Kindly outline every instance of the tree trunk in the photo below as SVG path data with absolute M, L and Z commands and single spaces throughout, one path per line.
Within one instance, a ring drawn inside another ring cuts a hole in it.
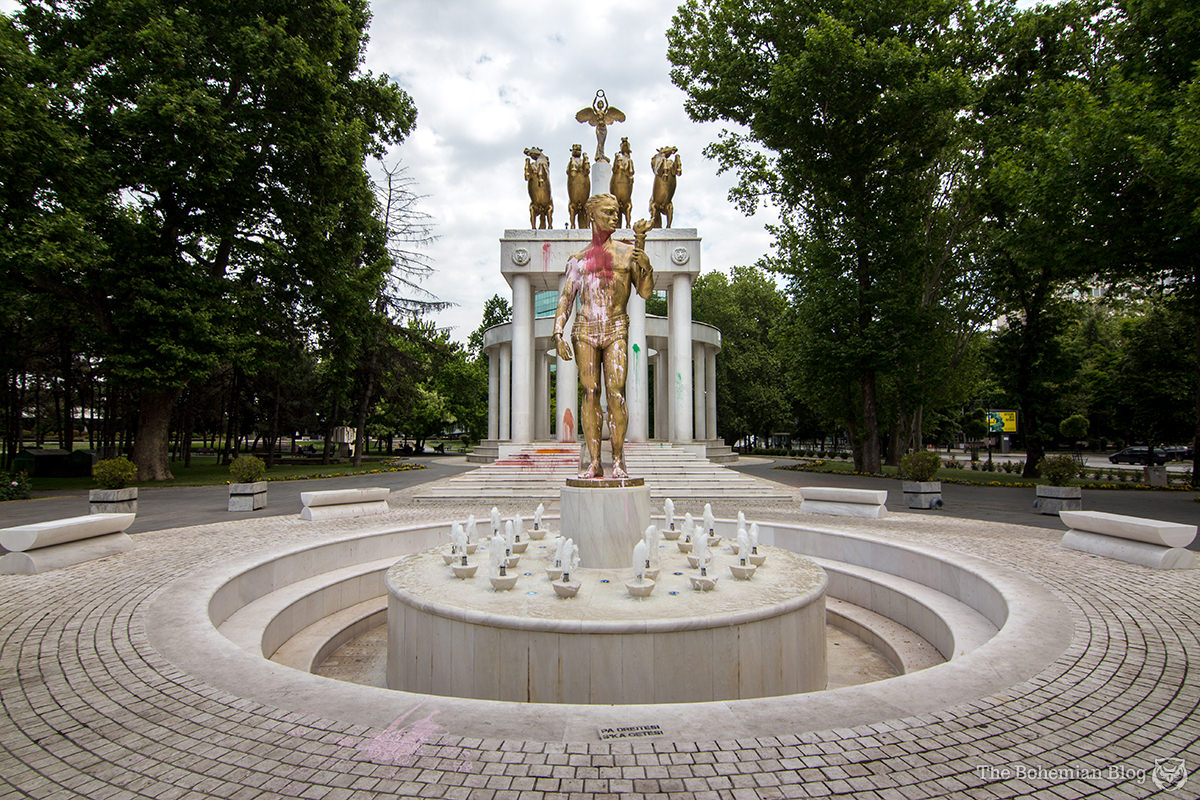
M 1027 406 L 1021 409 L 1025 424 L 1025 438 L 1027 459 L 1022 475 L 1029 478 L 1037 478 L 1040 471 L 1038 466 L 1045 454 L 1044 442 L 1038 429 L 1040 422 L 1037 411 Z
M 885 462 L 887 466 L 898 466 L 901 457 L 906 450 L 906 446 L 909 440 L 909 422 L 904 413 L 898 411 L 888 438 L 888 449 Z
M 194 433 L 194 399 L 192 391 L 189 389 L 183 413 L 184 419 L 182 442 L 182 458 L 184 467 L 190 467 L 192 452 L 192 444 Z
M 367 416 L 374 387 L 375 371 L 377 356 L 373 353 L 366 377 L 366 385 L 360 402 L 356 419 L 356 429 L 353 465 L 358 468 L 361 464 L 365 448 L 365 442 L 366 436 L 365 431 Z
M 63 416 L 63 448 L 70 451 L 74 450 L 74 425 L 73 408 L 76 391 L 73 375 L 73 365 L 70 353 L 64 348 L 62 363 L 63 375 L 63 405 L 64 409 Z
M 873 474 L 881 473 L 881 465 L 878 420 L 878 409 L 876 389 L 876 374 L 872 371 L 866 371 L 860 378 L 863 408 L 863 426 L 861 443 L 862 463 L 861 471 Z
M 336 426 L 340 415 L 340 403 L 335 401 L 333 408 L 333 412 L 330 417 L 326 422 L 324 433 L 324 438 L 321 464 L 326 465 L 330 463 L 332 432 L 334 426 Z
M 1200 490 L 1200 298 L 1196 298 L 1193 319 L 1195 327 L 1195 371 L 1193 375 L 1195 415 L 1193 437 L 1193 454 L 1191 484 L 1192 488 Z
M 227 408 L 228 418 L 226 432 L 226 444 L 221 456 L 219 463 L 226 465 L 230 463 L 237 449 L 237 438 L 240 434 L 238 417 L 240 385 L 240 370 L 235 366 L 232 371 L 229 404 Z
M 35 447 L 40 448 L 44 447 L 44 429 L 42 425 L 41 414 L 41 392 L 40 394 L 41 382 L 40 377 L 35 377 L 34 388 L 34 413 L 33 418 Z
M 174 479 L 168 464 L 169 427 L 173 408 L 181 390 L 176 389 L 143 390 L 140 399 L 136 439 L 134 443 L 133 461 L 138 466 L 138 481 L 157 481 Z
M 278 430 L 279 402 L 279 385 L 277 380 L 275 383 L 269 429 L 267 439 L 267 449 L 265 462 L 268 469 L 272 468 L 275 464 L 277 445 L 279 437 Z

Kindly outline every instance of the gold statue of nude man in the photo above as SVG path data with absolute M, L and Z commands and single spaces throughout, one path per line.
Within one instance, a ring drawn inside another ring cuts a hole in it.
M 646 233 L 652 225 L 645 219 L 634 223 L 635 243 L 631 244 L 610 238 L 619 223 L 619 205 L 616 196 L 606 193 L 594 195 L 586 202 L 593 238 L 588 248 L 570 257 L 566 267 L 566 281 L 560 295 L 555 321 L 554 337 L 559 357 L 566 360 L 572 359 L 572 350 L 562 335 L 578 297 L 579 307 L 572 335 L 583 392 L 582 425 L 591 463 L 577 476 L 582 479 L 602 478 L 601 449 L 602 411 L 600 403 L 601 371 L 607 395 L 613 460 L 611 477 L 628 478 L 623 449 L 628 420 L 625 396 L 629 320 L 625 310 L 632 290 L 647 299 L 653 291 L 655 273 L 644 250 Z

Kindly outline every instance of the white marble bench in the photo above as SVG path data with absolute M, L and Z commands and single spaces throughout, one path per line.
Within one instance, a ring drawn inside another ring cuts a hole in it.
M 124 552 L 133 547 L 133 540 L 124 532 L 133 522 L 136 515 L 132 513 L 99 513 L 0 529 L 0 548 L 5 553 L 0 559 L 0 574 L 35 574 Z
M 1175 569 L 1196 567 L 1196 553 L 1185 548 L 1196 538 L 1198 526 L 1095 511 L 1063 511 L 1058 515 L 1069 527 L 1062 540 L 1062 545 L 1071 549 L 1125 561 L 1157 569 Z
M 320 520 L 364 516 L 384 513 L 388 511 L 387 499 L 391 489 L 380 487 L 370 488 L 346 489 L 301 492 L 301 500 L 303 507 L 299 517 L 304 520 Z
M 835 487 L 800 487 L 802 502 L 799 510 L 803 513 L 818 513 L 845 516 L 854 516 L 876 518 L 886 515 L 887 491 L 843 488 Z

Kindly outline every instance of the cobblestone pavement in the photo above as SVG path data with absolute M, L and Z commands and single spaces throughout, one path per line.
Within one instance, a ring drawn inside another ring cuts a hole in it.
M 1200 682 L 1188 673 L 1200 660 L 1200 571 L 1159 572 L 1061 549 L 1057 533 L 1040 528 L 907 514 L 905 522 L 811 518 L 812 525 L 865 530 L 983 557 L 1021 571 L 1048 587 L 1070 608 L 1075 634 L 1063 656 L 1031 680 L 995 695 L 934 713 L 854 728 L 739 740 L 722 739 L 718 730 L 696 730 L 694 741 L 645 740 L 561 744 L 455 738 L 418 719 L 384 732 L 292 712 L 213 688 L 173 667 L 149 645 L 145 631 L 147 608 L 174 579 L 230 558 L 352 530 L 356 522 L 306 523 L 284 516 L 139 534 L 133 552 L 37 576 L 0 576 L 0 798 L 305 798 L 331 800 L 384 797 L 427 797 L 535 800 L 601 798 L 795 798 L 836 796 L 896 800 L 933 797 L 970 798 L 1197 797 L 1200 793 Z M 445 518 L 460 508 L 409 503 L 410 493 L 394 493 L 392 518 L 398 523 Z M 752 518 L 799 519 L 794 506 L 714 505 L 720 517 L 744 508 Z M 1177 759 L 1193 774 L 1183 780 Z

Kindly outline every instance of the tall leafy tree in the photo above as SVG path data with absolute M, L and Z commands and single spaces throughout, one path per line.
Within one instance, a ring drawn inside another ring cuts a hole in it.
M 781 327 L 787 312 L 787 301 L 768 276 L 754 267 L 735 267 L 731 280 L 722 272 L 711 272 L 699 277 L 693 287 L 693 319 L 715 325 L 722 333 L 722 351 L 716 360 L 717 414 L 719 433 L 726 442 L 731 444 L 750 434 L 765 435 L 790 428 L 792 422 L 791 407 L 784 378 L 788 355 L 781 346 Z
M 944 180 L 943 162 L 956 144 L 962 112 L 969 99 L 976 17 L 970 4 L 959 0 L 791 2 L 691 0 L 679 9 L 668 35 L 673 81 L 688 93 L 687 112 L 697 121 L 726 120 L 741 126 L 741 132 L 726 131 L 706 152 L 741 177 L 733 197 L 749 212 L 766 195 L 780 207 L 782 223 L 776 231 L 776 255 L 767 264 L 791 276 L 808 360 L 816 367 L 810 374 L 836 393 L 855 444 L 856 467 L 872 472 L 880 469 L 879 383 L 881 374 L 895 370 L 929 324 L 920 308 L 920 289 L 929 259 L 925 235 L 931 200 Z
M 361 72 L 369 13 L 366 0 L 318 0 L 299 9 L 256 0 L 231 5 L 155 0 L 31 0 L 16 19 L 43 71 L 42 89 L 62 99 L 53 118 L 81 142 L 78 172 L 90 177 L 89 190 L 105 204 L 87 219 L 105 247 L 67 263 L 53 261 L 29 265 L 29 280 L 67 300 L 85 295 L 110 374 L 139 393 L 139 418 L 134 455 L 141 479 L 169 478 L 166 443 L 171 410 L 182 385 L 205 374 L 231 349 L 233 308 L 241 292 L 257 289 L 278 302 L 296 301 L 329 312 L 332 299 L 373 298 L 383 270 L 367 248 L 378 209 L 362 164 L 411 130 L 416 113 L 409 97 L 386 79 Z
M 1096 273 L 1085 242 L 1090 227 L 1080 217 L 1091 207 L 1082 191 L 1078 149 L 1070 134 L 1076 112 L 1090 103 L 1088 81 L 1096 72 L 1096 59 L 1102 50 L 1087 5 L 1069 2 L 1018 12 L 1008 10 L 991 30 L 998 66 L 985 85 L 977 106 L 985 213 L 989 290 L 998 300 L 1006 322 L 995 340 L 995 369 L 1002 387 L 1017 405 L 1027 456 L 1025 475 L 1035 476 L 1047 443 L 1056 439 L 1060 413 L 1054 406 L 1071 366 L 1061 347 L 1062 336 L 1076 311 L 1068 289 Z
M 1200 110 L 1200 15 L 1190 0 L 1104 0 L 1097 15 L 1109 46 L 1088 103 L 1077 104 L 1072 131 L 1081 154 L 1080 165 L 1086 177 L 1089 243 L 1096 262 L 1112 277 L 1165 286 L 1171 304 L 1191 321 L 1193 365 L 1191 390 L 1193 450 L 1200 450 L 1200 261 Z M 1200 458 L 1193 463 L 1193 485 L 1200 489 Z

